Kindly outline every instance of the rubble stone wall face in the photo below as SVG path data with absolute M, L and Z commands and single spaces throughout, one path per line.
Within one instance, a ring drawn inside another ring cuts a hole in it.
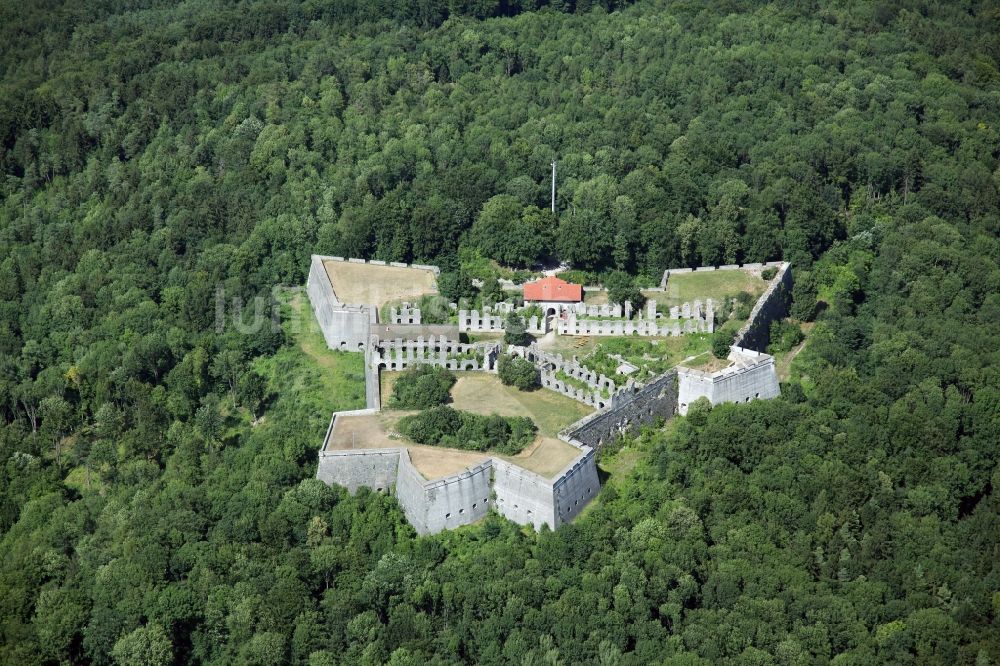
M 770 340 L 770 330 L 772 322 L 782 319 L 788 315 L 790 305 L 793 282 L 790 264 L 784 263 L 778 268 L 778 272 L 765 291 L 757 301 L 746 324 L 738 332 L 734 341 L 734 345 L 744 348 L 762 352 L 766 350 Z
M 668 419 L 677 412 L 677 377 L 676 370 L 671 370 L 651 381 L 639 389 L 626 389 L 613 396 L 609 407 L 577 422 L 566 431 L 565 435 L 587 446 L 597 449 L 624 433 L 659 419 Z

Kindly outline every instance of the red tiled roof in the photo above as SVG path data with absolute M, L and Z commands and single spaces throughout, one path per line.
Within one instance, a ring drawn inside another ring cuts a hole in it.
M 554 276 L 550 276 L 524 285 L 524 300 L 529 301 L 574 302 L 579 302 L 583 300 L 583 292 L 582 285 L 569 283 Z

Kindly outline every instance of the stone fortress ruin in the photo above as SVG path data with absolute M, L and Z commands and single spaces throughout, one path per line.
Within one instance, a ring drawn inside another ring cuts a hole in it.
M 714 331 L 716 303 L 698 299 L 658 311 L 654 298 L 632 319 L 631 305 L 584 304 L 571 295 L 558 302 L 536 299 L 520 307 L 504 302 L 484 311 L 464 310 L 451 303 L 453 325 L 426 325 L 415 302 L 422 295 L 436 294 L 437 267 L 313 255 L 306 290 L 328 347 L 365 354 L 366 409 L 333 413 L 319 456 L 317 479 L 355 491 L 363 486 L 382 492 L 394 491 L 406 516 L 418 533 L 428 534 L 474 522 L 493 510 L 521 525 L 556 527 L 575 518 L 600 490 L 595 454 L 603 445 L 644 424 L 686 413 L 691 402 L 704 396 L 713 404 L 773 398 L 780 394 L 773 358 L 765 353 L 771 321 L 786 317 L 792 281 L 790 266 L 784 262 L 703 268 L 696 271 L 741 270 L 758 272 L 772 266 L 776 271 L 734 340 L 729 357 L 710 368 L 686 367 L 683 363 L 641 383 L 631 378 L 608 377 L 538 345 L 506 349 L 500 340 L 463 344 L 460 333 L 502 332 L 507 313 L 517 309 L 534 313 L 525 319 L 530 333 L 581 336 L 673 336 Z M 541 466 L 527 458 L 413 445 L 398 439 L 390 416 L 381 410 L 380 372 L 401 370 L 416 364 L 431 364 L 458 371 L 496 373 L 497 360 L 504 351 L 524 357 L 538 368 L 543 389 L 568 397 L 593 411 L 560 430 L 557 438 L 543 439 L 546 464 Z M 684 274 L 692 269 L 665 271 L 659 290 L 663 291 L 671 274 Z M 552 282 L 544 293 L 573 293 Z

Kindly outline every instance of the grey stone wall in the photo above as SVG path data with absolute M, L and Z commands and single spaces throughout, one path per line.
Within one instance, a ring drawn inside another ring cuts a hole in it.
M 661 279 L 660 289 L 665 288 L 670 275 L 684 274 L 695 272 L 705 272 L 731 270 L 760 270 L 768 266 L 779 266 L 783 263 L 779 261 L 778 262 L 756 263 L 748 263 L 740 265 L 729 265 L 698 267 L 694 269 L 690 268 L 678 268 L 665 270 Z
M 713 405 L 727 402 L 744 403 L 759 399 L 771 399 L 779 396 L 780 392 L 773 357 L 762 353 L 733 346 L 730 358 L 736 357 L 741 360 L 741 364 L 713 373 L 707 373 L 694 369 L 677 367 L 678 383 L 678 410 L 681 415 L 686 414 L 691 403 L 701 397 L 707 397 Z
M 494 477 L 493 489 L 496 495 L 494 510 L 516 523 L 523 525 L 530 525 L 539 530 L 544 523 L 555 528 L 555 518 L 553 494 L 551 482 L 536 474 L 503 460 L 493 459 Z
M 596 305 L 581 303 L 566 305 L 564 309 L 581 317 L 624 317 L 622 305 L 617 303 L 611 304 L 600 304 Z
M 411 463 L 408 452 L 403 449 L 400 454 L 401 462 L 398 469 L 395 489 L 397 498 L 408 520 L 419 534 L 427 534 L 426 517 L 426 512 L 423 507 L 425 500 L 423 485 L 424 479 Z
M 585 452 L 583 456 L 573 461 L 567 468 L 562 471 L 553 484 L 554 518 L 556 527 L 575 518 L 597 494 L 601 488 L 597 472 L 595 451 L 589 447 L 582 447 Z
M 348 351 L 363 351 L 368 343 L 371 324 L 375 322 L 375 311 L 366 305 L 351 305 L 340 303 L 336 296 L 323 264 L 323 257 L 314 255 L 311 260 L 310 270 L 307 281 L 307 294 L 327 345 L 330 349 Z
M 792 274 L 790 265 L 786 262 L 779 265 L 777 273 L 765 291 L 755 305 L 747 322 L 737 334 L 733 344 L 737 346 L 762 352 L 766 350 L 769 340 L 771 323 L 787 316 L 791 300 L 792 284 Z
M 610 399 L 601 393 L 593 390 L 586 390 L 582 388 L 572 386 L 562 380 L 554 373 L 542 370 L 540 373 L 540 381 L 542 386 L 548 389 L 564 395 L 584 404 L 599 409 L 604 407 Z
M 654 379 L 641 388 L 630 386 L 614 395 L 610 405 L 604 409 L 580 420 L 565 431 L 564 436 L 595 449 L 638 426 L 650 423 L 659 418 L 667 419 L 674 415 L 677 409 L 677 391 L 676 370 L 674 369 Z
M 606 376 L 593 371 L 579 364 L 575 355 L 572 360 L 567 360 L 559 354 L 543 350 L 533 343 L 522 351 L 514 347 L 514 352 L 519 353 L 537 366 L 542 373 L 560 371 L 588 385 L 595 391 L 603 391 L 612 392 L 616 389 L 614 381 Z
M 421 310 L 417 307 L 412 306 L 410 303 L 403 303 L 401 306 L 390 308 L 389 313 L 389 318 L 391 323 L 397 325 L 420 325 L 422 322 L 422 317 Z
M 574 315 L 570 315 L 564 320 L 557 320 L 556 328 L 559 335 L 614 336 L 672 337 L 693 333 L 710 333 L 714 331 L 714 318 L 698 318 L 674 319 L 673 321 L 644 319 L 640 320 L 609 320 L 579 319 Z
M 335 484 L 345 487 L 352 493 L 362 486 L 381 492 L 388 492 L 397 482 L 397 471 L 400 455 L 400 449 L 360 449 L 344 451 L 320 451 L 317 478 L 328 484 Z
M 443 336 L 439 337 L 431 336 L 425 340 L 421 335 L 414 340 L 405 340 L 401 338 L 383 341 L 373 338 L 371 354 L 369 364 L 376 369 L 401 370 L 415 364 L 430 364 L 458 371 L 482 370 L 493 371 L 500 347 L 499 343 L 491 342 L 469 344 L 461 343 Z
M 374 352 L 375 347 L 373 344 L 366 353 L 365 372 L 366 408 L 376 411 L 381 409 L 380 379 L 378 365 L 372 360 L 377 357 Z
M 458 310 L 458 326 L 460 332 L 502 332 L 505 327 L 505 316 L 495 315 L 489 312 L 481 312 L 477 310 Z
M 456 474 L 438 480 L 421 482 L 418 491 L 415 482 L 407 493 L 419 493 L 415 497 L 407 496 L 407 516 L 420 534 L 436 533 L 444 529 L 451 529 L 471 523 L 484 517 L 489 510 L 490 506 L 491 459 Z M 419 482 L 422 478 L 409 461 L 408 453 L 400 461 L 400 476 L 414 474 Z
M 436 275 L 440 275 L 440 268 L 436 266 L 417 264 L 410 264 L 398 262 L 388 262 L 374 259 L 368 260 L 357 258 L 347 258 L 336 256 L 318 256 L 322 260 L 354 263 L 361 264 L 368 264 L 378 266 L 389 266 L 401 268 L 412 268 L 432 271 Z

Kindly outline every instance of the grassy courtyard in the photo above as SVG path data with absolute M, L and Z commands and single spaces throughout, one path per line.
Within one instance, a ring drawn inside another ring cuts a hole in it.
M 755 300 L 766 288 L 768 282 L 748 271 L 740 270 L 726 270 L 685 273 L 669 276 L 664 292 L 644 291 L 644 295 L 651 299 L 656 300 L 657 304 L 668 307 L 698 300 L 704 301 L 710 298 L 717 303 L 721 303 L 728 297 L 733 297 L 742 292 L 750 293 Z
M 539 427 L 538 436 L 532 444 L 515 456 L 497 456 L 546 477 L 554 476 L 579 454 L 578 450 L 556 437 L 559 431 L 594 410 L 565 396 L 543 389 L 527 393 L 504 385 L 493 375 L 476 372 L 456 372 L 458 380 L 451 390 L 452 406 L 457 409 L 480 414 L 498 414 L 502 416 L 528 416 Z M 393 447 L 404 445 L 409 449 L 413 463 L 426 478 L 431 479 L 453 473 L 486 459 L 489 455 L 446 448 L 414 445 L 396 433 L 396 424 L 401 417 L 412 412 L 386 409 L 381 414 L 363 417 L 348 417 L 337 427 L 331 448 L 348 448 L 355 446 Z M 381 387 L 383 402 L 388 400 L 400 372 L 381 372 Z

